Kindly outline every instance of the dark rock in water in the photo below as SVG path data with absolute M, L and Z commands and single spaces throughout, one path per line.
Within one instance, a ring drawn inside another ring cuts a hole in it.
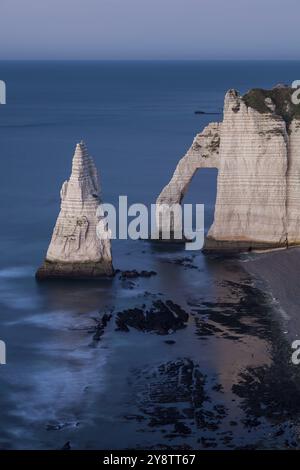
M 126 271 L 122 271 L 120 275 L 119 279 L 123 280 L 128 279 L 132 279 L 140 277 L 144 277 L 147 278 L 158 274 L 154 271 L 149 271 L 143 270 L 139 272 L 136 270 L 128 270 Z
M 102 317 L 101 323 L 103 328 L 105 328 L 110 320 L 112 316 L 111 314 L 104 314 Z
M 183 310 L 180 306 L 174 303 L 170 300 L 167 300 L 166 303 L 167 307 L 172 310 L 176 314 L 178 318 L 182 320 L 182 322 L 187 322 L 189 317 L 188 313 Z M 163 302 L 162 301 L 158 301 L 159 304 L 163 304 Z
M 191 429 L 183 423 L 181 422 L 176 422 L 174 426 L 174 432 L 177 434 L 183 435 L 187 435 L 191 434 Z
M 133 290 L 136 286 L 136 285 L 133 281 L 125 280 L 124 279 L 122 286 L 122 287 L 126 289 Z
M 210 336 L 220 337 L 232 340 L 239 341 L 242 335 L 256 336 L 263 339 L 271 339 L 270 320 L 271 312 L 268 297 L 255 287 L 246 283 L 238 283 L 231 281 L 227 281 L 223 284 L 230 289 L 232 294 L 237 300 L 232 299 L 225 302 L 204 302 L 199 299 L 199 308 L 196 308 L 197 301 L 188 303 L 195 306 L 191 309 L 200 317 L 195 317 L 196 333 L 197 336 L 204 339 Z M 255 318 L 250 312 L 256 312 Z
M 216 383 L 209 384 L 207 376 L 202 373 L 198 364 L 189 358 L 184 358 L 161 364 L 155 367 L 148 367 L 134 371 L 131 380 L 133 395 L 137 399 L 139 411 L 146 419 L 142 425 L 161 432 L 164 431 L 164 438 L 169 440 L 170 438 L 191 436 L 200 437 L 203 432 L 204 436 L 209 432 L 215 433 L 227 415 L 222 403 L 216 397 L 212 403 L 209 393 L 210 386 Z
M 104 333 L 105 329 L 109 322 L 112 317 L 112 314 L 107 314 L 105 313 L 100 320 L 96 319 L 94 319 L 96 322 L 96 326 L 93 331 L 94 332 L 93 339 L 94 342 L 99 342 L 101 338 Z
M 193 264 L 193 258 L 187 257 L 181 257 L 183 258 L 178 258 L 167 260 L 166 259 L 166 263 L 174 264 L 179 266 L 183 266 L 185 268 L 194 269 L 198 269 L 198 267 L 197 266 Z
M 275 437 L 282 436 L 284 433 L 285 432 L 283 428 L 280 427 L 275 433 L 274 435 Z
M 61 450 L 71 450 L 71 448 L 70 441 L 67 441 L 64 445 Z
M 166 340 L 165 343 L 169 345 L 177 344 L 176 343 L 176 341 L 172 340 Z
M 212 388 L 213 391 L 219 392 L 223 393 L 224 390 L 222 384 L 218 383 L 219 384 L 215 384 Z
M 217 447 L 217 443 L 215 439 L 211 438 L 209 438 L 201 437 L 198 441 L 202 446 L 204 448 L 213 448 Z
M 169 300 L 165 302 L 158 300 L 153 302 L 152 307 L 148 310 L 137 308 L 128 309 L 118 313 L 116 323 L 118 330 L 128 332 L 130 327 L 134 328 L 140 331 L 147 332 L 155 332 L 158 334 L 165 335 L 185 327 L 190 315 L 186 312 L 178 305 Z

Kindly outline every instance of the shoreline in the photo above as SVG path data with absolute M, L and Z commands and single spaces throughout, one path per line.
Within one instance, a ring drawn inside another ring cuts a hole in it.
M 253 254 L 250 258 L 241 260 L 241 264 L 249 274 L 253 276 L 255 280 L 264 284 L 264 287 L 272 297 L 277 310 L 280 315 L 280 319 L 285 333 L 290 341 L 292 341 L 300 337 L 300 299 L 299 295 L 300 283 L 299 277 L 300 265 L 300 248 L 296 247 L 286 250 L 282 250 Z

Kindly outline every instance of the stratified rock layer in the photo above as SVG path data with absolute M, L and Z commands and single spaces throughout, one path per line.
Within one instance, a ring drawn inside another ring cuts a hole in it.
M 190 150 L 180 161 L 169 184 L 165 187 L 157 200 L 158 209 L 163 206 L 163 218 L 156 218 L 161 233 L 168 225 L 168 210 L 176 203 L 181 202 L 195 171 L 200 168 L 209 167 L 218 168 L 217 193 L 214 220 L 206 239 L 205 250 L 238 250 L 283 248 L 300 243 L 300 110 L 292 103 L 291 96 L 293 90 L 287 87 L 277 87 L 272 90 L 252 90 L 242 97 L 234 90 L 229 90 L 225 97 L 223 123 L 213 123 L 206 127 L 203 132 L 197 135 Z M 175 219 L 173 226 L 177 224 Z
M 101 203 L 99 182 L 96 168 L 92 159 L 88 154 L 85 144 L 81 142 L 76 147 L 72 165 L 72 173 L 70 179 L 63 183 L 61 191 L 61 209 L 53 233 L 44 264 L 39 269 L 36 275 L 37 279 L 54 278 L 95 278 L 105 276 L 111 276 L 113 272 L 110 239 L 99 239 L 96 232 L 96 228 L 99 221 L 97 210 Z

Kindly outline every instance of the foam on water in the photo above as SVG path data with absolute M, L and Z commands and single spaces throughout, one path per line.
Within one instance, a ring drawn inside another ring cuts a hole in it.
M 218 303 L 230 290 L 222 281 L 234 275 L 235 271 L 227 272 L 222 263 L 210 258 L 203 258 L 179 265 L 173 262 L 176 257 L 185 257 L 187 253 L 166 249 L 166 254 L 150 244 L 125 240 L 113 242 L 114 268 L 157 270 L 157 277 L 135 280 L 133 290 L 117 279 L 106 285 L 55 283 L 42 285 L 35 282 L 34 275 L 46 252 L 59 208 L 59 189 L 69 174 L 74 143 L 83 138 L 87 143 L 101 173 L 104 201 L 116 204 L 119 194 L 127 194 L 129 202 L 153 203 L 198 132 L 212 120 L 210 115 L 194 115 L 196 109 L 221 111 L 225 90 L 235 88 L 243 92 L 252 87 L 270 87 L 279 82 L 290 82 L 298 77 L 298 63 L 248 62 L 211 62 L 84 63 L 1 63 L 2 73 L 15 86 L 10 105 L 1 108 L 0 129 L 2 168 L 0 175 L 0 204 L 2 220 L 0 239 L 0 321 L 1 337 L 7 342 L 8 364 L 1 369 L 0 383 L 1 391 L 0 399 L 1 417 L 0 448 L 60 448 L 69 439 L 73 448 L 151 447 L 163 444 L 189 444 L 187 435 L 167 439 L 155 426 L 139 422 L 135 424 L 133 417 L 141 414 L 134 392 L 128 381 L 135 383 L 134 370 L 142 374 L 145 366 L 156 369 L 157 365 L 190 357 L 204 369 L 209 364 L 208 376 L 223 373 L 229 391 L 233 385 L 231 363 L 241 361 L 241 367 L 251 363 L 252 343 L 246 333 L 239 342 L 234 338 L 236 315 L 232 318 L 232 328 L 219 313 Z M 164 337 L 132 331 L 128 333 L 115 332 L 112 319 L 97 345 L 93 341 L 94 319 L 115 305 L 115 312 L 138 304 L 146 291 L 167 298 L 184 307 L 186 300 L 212 301 L 217 307 L 198 305 L 186 329 L 171 336 L 177 343 L 168 346 Z M 189 202 L 206 203 L 208 211 L 213 212 L 216 174 L 200 172 L 192 183 L 187 196 Z M 200 329 L 204 313 L 211 315 L 220 329 L 218 337 L 214 329 L 195 337 L 194 320 L 198 320 Z M 48 422 L 61 424 L 65 429 L 47 431 Z M 237 434 L 244 430 L 244 443 L 252 443 L 247 430 L 239 425 Z M 144 398 L 149 391 L 149 380 L 145 379 L 141 393 Z M 224 338 L 224 327 L 232 331 L 231 337 Z M 241 360 L 240 348 L 247 350 Z M 255 337 L 258 345 L 265 342 Z M 231 404 L 231 391 L 226 397 Z M 187 264 L 196 264 L 193 270 Z
M 4 280 L 7 279 L 7 280 L 12 279 L 19 279 L 26 278 L 34 276 L 35 270 L 36 269 L 32 266 L 17 266 L 13 267 L 9 267 L 2 269 L 0 269 L 0 278 Z

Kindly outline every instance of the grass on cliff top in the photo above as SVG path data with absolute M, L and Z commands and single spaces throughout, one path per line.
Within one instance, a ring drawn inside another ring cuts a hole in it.
M 253 89 L 246 93 L 242 98 L 246 105 L 252 108 L 261 113 L 272 113 L 268 107 L 265 103 L 265 98 L 271 98 L 276 107 L 275 109 L 275 113 L 280 116 L 289 124 L 293 119 L 300 119 L 300 105 L 295 105 L 292 101 L 291 97 L 296 90 L 288 87 L 276 87 L 270 90 L 258 89 Z

